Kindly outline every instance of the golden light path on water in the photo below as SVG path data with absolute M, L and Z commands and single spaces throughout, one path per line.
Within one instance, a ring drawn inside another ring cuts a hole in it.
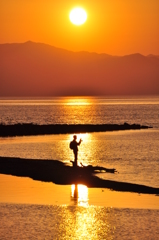
M 80 97 L 68 97 L 70 98 L 65 98 L 65 100 L 64 100 L 66 105 L 78 105 L 76 106 L 85 105 L 89 105 L 93 103 L 93 98 L 89 97 L 84 97 L 86 98 Z
M 80 184 L 76 184 L 71 185 L 71 197 L 74 202 L 79 206 L 81 206 L 85 207 L 89 206 L 88 201 L 88 190 L 87 186 Z

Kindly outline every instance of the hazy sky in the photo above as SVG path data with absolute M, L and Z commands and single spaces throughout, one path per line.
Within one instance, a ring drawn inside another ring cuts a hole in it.
M 73 0 L 60 0 L 56 1 L 52 0 L 0 0 L 0 43 L 25 42 L 29 40 L 36 42 L 40 42 L 52 45 L 56 47 L 62 48 L 75 51 L 79 51 L 83 50 L 92 52 L 105 53 L 116 55 L 124 55 L 139 52 L 144 55 L 153 54 L 159 55 L 159 0 L 83 0 L 79 1 Z M 87 11 L 88 17 L 87 22 L 81 26 L 76 26 L 71 23 L 69 19 L 69 13 L 74 6 L 81 6 Z

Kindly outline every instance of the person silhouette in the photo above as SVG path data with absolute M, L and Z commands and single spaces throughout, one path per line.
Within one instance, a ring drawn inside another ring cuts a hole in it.
M 70 146 L 70 147 L 73 151 L 74 155 L 74 161 L 73 166 L 76 167 L 77 167 L 77 163 L 78 153 L 78 146 L 81 144 L 82 140 L 81 138 L 79 142 L 75 141 L 77 140 L 77 136 L 75 134 L 73 137 L 73 141 L 71 141 Z

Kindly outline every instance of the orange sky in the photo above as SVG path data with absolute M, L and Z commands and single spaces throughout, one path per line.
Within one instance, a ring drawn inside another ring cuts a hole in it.
M 83 50 L 92 52 L 105 53 L 116 55 L 124 55 L 139 52 L 144 55 L 153 54 L 159 55 L 159 0 L 83 0 L 79 1 L 73 0 L 57 0 L 59 1 L 49 0 L 44 1 L 42 0 L 0 0 L 0 43 L 25 42 L 29 40 L 36 42 L 40 42 L 52 45 L 56 47 L 62 48 L 75 51 L 79 51 Z M 69 19 L 69 13 L 72 8 L 77 5 L 83 7 L 87 11 L 88 19 L 84 25 L 80 26 L 76 26 L 71 23 Z

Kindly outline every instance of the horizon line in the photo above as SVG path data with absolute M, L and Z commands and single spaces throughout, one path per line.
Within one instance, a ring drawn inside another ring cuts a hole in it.
M 30 40 L 28 40 L 24 42 L 8 42 L 0 43 L 0 45 L 5 45 L 9 44 L 7 45 L 16 44 L 28 44 L 26 43 L 41 44 L 46 45 L 60 50 L 64 50 L 69 52 L 78 53 L 87 53 L 101 55 L 107 55 L 111 57 L 111 56 L 114 57 L 121 57 L 133 55 L 140 55 L 145 57 L 156 56 L 154 57 L 159 57 L 159 54 L 150 53 L 146 55 L 142 54 L 141 52 L 137 52 L 121 55 L 113 55 L 108 53 L 102 52 L 89 51 L 85 50 L 75 51 L 59 47 L 52 45 L 48 43 L 41 42 L 37 42 Z

